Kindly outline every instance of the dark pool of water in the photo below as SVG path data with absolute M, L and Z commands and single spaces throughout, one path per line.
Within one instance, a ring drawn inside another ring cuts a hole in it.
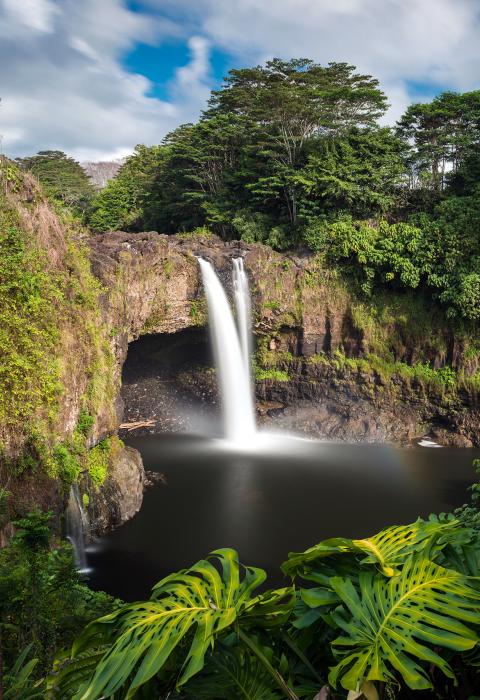
M 300 551 L 325 538 L 334 536 L 365 537 L 388 525 L 411 522 L 419 516 L 451 510 L 468 500 L 467 488 L 475 478 L 471 460 L 480 457 L 480 450 L 419 448 L 399 450 L 384 446 L 332 444 L 274 438 L 271 445 L 256 450 L 240 452 L 230 449 L 219 441 L 177 434 L 144 437 L 130 440 L 130 444 L 141 451 L 146 469 L 165 474 L 166 484 L 158 483 L 147 489 L 141 511 L 130 521 L 96 544 L 88 555 L 92 588 L 105 590 L 128 601 L 148 597 L 151 586 L 168 573 L 190 565 L 214 549 L 229 546 L 237 549 L 242 562 L 266 568 L 271 586 L 283 582 L 279 567 L 289 551 Z

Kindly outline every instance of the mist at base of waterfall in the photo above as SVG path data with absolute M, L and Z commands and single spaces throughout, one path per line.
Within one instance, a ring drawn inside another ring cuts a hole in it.
M 284 584 L 279 567 L 290 551 L 301 551 L 323 539 L 335 536 L 366 537 L 389 525 L 410 522 L 433 513 L 452 510 L 468 500 L 468 486 L 476 479 L 471 460 L 480 457 L 480 449 L 395 449 L 385 445 L 331 443 L 258 433 L 259 444 L 248 440 L 242 446 L 222 439 L 180 434 L 167 434 L 130 438 L 127 442 L 141 452 L 146 469 L 165 476 L 146 490 L 142 508 L 134 518 L 98 542 L 87 554 L 91 585 L 128 600 L 146 599 L 154 583 L 171 572 L 187 567 L 216 548 L 232 547 L 238 550 L 241 562 L 266 568 L 271 586 Z

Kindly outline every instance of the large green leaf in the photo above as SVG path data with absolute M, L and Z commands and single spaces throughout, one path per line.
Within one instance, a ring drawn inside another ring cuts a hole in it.
M 91 700 L 112 695 L 121 688 L 126 688 L 126 697 L 132 697 L 138 689 L 161 670 L 181 642 L 185 647 L 176 686 L 182 685 L 203 668 L 205 655 L 217 635 L 231 626 L 242 614 L 258 623 L 260 617 L 267 624 L 281 623 L 293 605 L 292 590 L 287 589 L 252 598 L 252 594 L 264 581 L 266 576 L 263 570 L 252 567 L 243 567 L 241 572 L 237 553 L 231 549 L 220 549 L 190 568 L 168 576 L 155 586 L 149 601 L 127 605 L 111 614 L 90 624 L 74 645 L 72 655 L 76 657 L 84 651 L 104 644 L 108 646 L 86 688 L 74 697 Z M 220 564 L 218 569 L 213 562 Z
M 455 519 L 446 517 L 440 519 L 432 516 L 428 521 L 419 519 L 412 524 L 388 527 L 372 537 L 360 539 L 336 538 L 325 540 L 301 553 L 290 553 L 287 560 L 282 566 L 284 573 L 294 576 L 299 575 L 310 580 L 314 580 L 315 565 L 328 557 L 336 557 L 334 567 L 338 567 L 338 555 L 353 555 L 359 558 L 360 563 L 379 567 L 385 576 L 393 576 L 406 558 L 413 553 L 417 553 L 426 547 L 430 548 L 433 541 L 437 542 L 440 550 L 452 539 L 458 537 L 458 533 L 462 530 L 461 524 Z
M 355 690 L 360 682 L 366 680 L 389 681 L 399 674 L 410 688 L 418 690 L 432 688 L 431 681 L 422 662 L 437 666 L 447 677 L 454 678 L 452 669 L 438 651 L 442 647 L 460 652 L 472 649 L 479 640 L 473 626 L 480 625 L 480 594 L 472 586 L 469 578 L 458 572 L 441 567 L 429 560 L 427 551 L 406 560 L 400 575 L 389 578 L 374 572 L 362 572 L 359 577 L 359 591 L 349 579 L 339 577 L 331 579 L 331 586 L 343 604 L 330 614 L 334 625 L 347 633 L 332 642 L 342 660 L 331 670 L 329 680 L 335 686 L 339 680 L 345 689 Z
M 237 646 L 232 649 L 221 647 L 210 654 L 204 671 L 189 682 L 185 688 L 186 697 L 196 700 L 230 700 L 234 698 L 240 700 L 278 700 L 284 697 L 271 675 L 257 657 L 244 648 Z M 264 653 L 268 654 L 269 650 L 264 649 Z

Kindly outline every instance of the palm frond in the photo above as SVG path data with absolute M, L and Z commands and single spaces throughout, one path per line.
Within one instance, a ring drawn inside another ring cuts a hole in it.
M 3 682 L 3 696 L 4 700 L 39 700 L 44 697 L 44 680 L 35 680 L 32 676 L 35 669 L 38 663 L 38 659 L 32 659 L 27 661 L 28 656 L 31 651 L 33 645 L 31 643 L 21 652 L 11 669 L 5 671 Z

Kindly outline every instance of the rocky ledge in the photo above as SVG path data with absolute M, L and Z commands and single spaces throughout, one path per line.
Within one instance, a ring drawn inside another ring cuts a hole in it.
M 214 236 L 167 236 L 154 233 L 131 234 L 112 232 L 92 239 L 92 266 L 104 289 L 101 305 L 104 321 L 109 326 L 116 359 L 116 380 L 118 387 L 129 344 L 142 335 L 171 337 L 183 331 L 205 326 L 206 310 L 197 259 L 200 255 L 213 263 L 227 289 L 231 286 L 231 258 L 242 255 L 250 280 L 254 311 L 254 329 L 257 340 L 257 392 L 262 420 L 312 436 L 352 440 L 405 442 L 432 430 L 443 444 L 479 445 L 478 430 L 480 416 L 473 378 L 480 365 L 480 354 L 472 351 L 472 329 L 468 332 L 445 319 L 441 310 L 418 298 L 413 309 L 411 295 L 385 295 L 384 306 L 356 298 L 345 281 L 311 255 L 283 255 L 259 244 L 225 243 Z M 151 419 L 159 400 L 174 388 L 177 394 L 216 401 L 211 374 L 183 368 L 180 376 L 162 376 L 151 359 L 151 380 L 148 369 L 139 384 L 127 378 L 122 393 L 127 403 L 125 420 Z M 158 418 L 147 430 L 175 429 L 175 421 Z M 156 361 L 163 352 L 160 338 Z M 450 369 L 459 381 L 447 375 Z M 409 367 L 422 370 L 409 373 Z M 379 360 L 386 368 L 377 368 Z

